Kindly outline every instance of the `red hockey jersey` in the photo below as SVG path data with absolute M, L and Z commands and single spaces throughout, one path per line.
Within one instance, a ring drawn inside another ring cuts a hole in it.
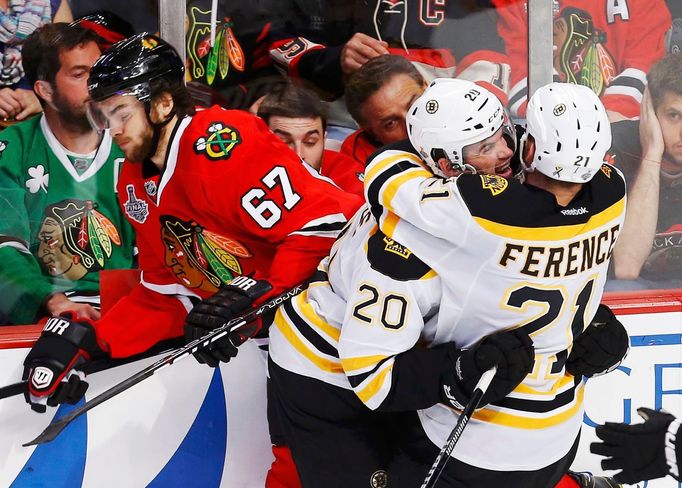
M 262 120 L 246 112 L 226 110 L 216 106 L 180 121 L 170 141 L 165 167 L 161 175 L 146 177 L 144 163 L 124 163 L 118 184 L 122 209 L 136 230 L 142 281 L 128 297 L 121 300 L 95 325 L 99 340 L 108 347 L 113 357 L 124 357 L 145 350 L 160 340 L 181 335 L 184 319 L 191 306 L 190 297 L 202 298 L 209 296 L 235 276 L 255 273 L 256 278 L 267 279 L 273 286 L 271 296 L 305 280 L 328 252 L 337 234 L 357 205 L 346 205 L 347 200 L 358 198 L 344 192 L 304 164 L 290 149 L 269 131 Z
M 344 191 L 354 194 L 361 198 L 360 205 L 364 204 L 364 185 L 363 185 L 365 165 L 343 153 L 330 150 L 325 150 L 323 156 L 321 170 L 321 174 L 329 178 Z
M 664 55 L 665 32 L 671 25 L 670 14 L 663 0 L 552 0 L 554 8 L 554 60 L 555 80 L 587 85 L 600 96 L 607 110 L 619 113 L 628 118 L 639 117 L 639 107 L 646 83 L 646 74 L 654 63 Z M 498 8 L 498 29 L 505 42 L 511 66 L 511 87 L 509 93 L 509 105 L 512 116 L 525 118 L 527 99 L 528 47 L 527 36 L 527 2 L 516 0 L 493 0 Z

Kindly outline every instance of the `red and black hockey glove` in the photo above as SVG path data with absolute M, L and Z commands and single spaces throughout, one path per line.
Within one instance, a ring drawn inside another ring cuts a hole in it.
M 441 396 L 444 403 L 449 404 L 457 409 L 462 410 L 468 402 L 475 387 L 484 372 L 497 365 L 497 372 L 486 392 L 479 403 L 479 407 L 501 400 L 509 394 L 531 372 L 534 362 L 534 349 L 532 341 L 522 329 L 495 333 L 485 338 L 473 348 L 465 350 L 453 349 L 452 364 L 444 373 L 441 379 Z
M 188 343 L 201 337 L 251 309 L 255 300 L 269 292 L 273 288 L 266 280 L 255 280 L 248 277 L 240 276 L 233 279 L 230 284 L 222 288 L 212 296 L 205 299 L 198 303 L 187 316 L 184 329 L 186 342 Z M 263 322 L 259 318 L 241 329 L 219 339 L 202 350 L 197 351 L 194 356 L 200 363 L 215 367 L 221 362 L 229 362 L 237 353 L 237 347 L 260 331 Z
M 626 330 L 607 305 L 599 305 L 596 315 L 590 324 L 581 335 L 574 339 L 573 346 L 566 363 L 566 371 L 575 376 L 581 375 L 587 377 L 597 376 L 608 373 L 618 367 L 625 358 L 629 350 L 629 338 Z
M 596 428 L 596 433 L 601 441 L 590 444 L 590 452 L 607 457 L 601 463 L 603 470 L 622 470 L 613 477 L 618 483 L 634 484 L 644 480 L 650 480 L 663 477 L 669 474 L 680 480 L 679 463 L 682 458 L 682 445 L 680 423 L 674 416 L 664 411 L 656 411 L 646 408 L 638 408 L 638 413 L 646 422 L 637 424 L 612 423 L 608 422 Z
M 24 361 L 24 368 L 22 379 L 28 380 L 28 388 L 24 397 L 34 411 L 41 413 L 46 412 L 46 405 L 55 406 L 61 403 L 75 404 L 82 398 L 88 387 L 88 383 L 84 381 L 85 376 L 77 368 L 94 357 L 106 354 L 97 345 L 95 331 L 89 319 L 80 319 L 71 312 L 47 319 L 43 331 Z

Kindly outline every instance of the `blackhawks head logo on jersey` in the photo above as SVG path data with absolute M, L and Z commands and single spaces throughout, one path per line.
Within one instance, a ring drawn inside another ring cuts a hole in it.
M 237 258 L 251 258 L 251 254 L 245 247 L 238 242 L 205 229 L 195 221 L 188 222 L 169 215 L 164 215 L 160 217 L 161 225 L 161 237 L 165 250 L 165 263 L 175 276 L 179 283 L 190 289 L 198 289 L 213 293 L 223 284 L 229 283 L 235 275 L 241 274 L 242 268 Z
M 38 256 L 49 275 L 63 277 L 73 281 L 80 279 L 89 272 L 96 272 L 103 268 L 107 259 L 112 255 L 113 246 L 121 246 L 121 240 L 119 232 L 109 219 L 97 210 L 97 204 L 89 200 L 66 199 L 45 208 L 43 221 L 38 233 Z
M 553 32 L 555 49 L 554 62 L 554 67 L 560 75 L 561 81 L 579 84 L 587 86 L 594 91 L 597 95 L 601 95 L 617 74 L 616 64 L 612 56 L 605 47 L 606 39 L 606 33 L 595 28 L 591 15 L 583 10 L 573 8 L 564 8 L 555 20 Z

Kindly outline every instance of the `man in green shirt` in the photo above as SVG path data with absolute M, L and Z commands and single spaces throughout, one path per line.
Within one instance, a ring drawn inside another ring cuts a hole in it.
M 95 33 L 65 24 L 47 24 L 27 38 L 23 48 L 23 60 L 25 71 L 44 110 L 42 115 L 14 125 L 0 132 L 0 278 L 0 314 L 12 324 L 30 323 L 44 315 L 57 315 L 70 310 L 84 318 L 99 319 L 99 271 L 103 269 L 130 268 L 133 262 L 133 232 L 119 209 L 115 187 L 123 155 L 107 133 L 102 137 L 90 127 L 85 114 L 85 102 L 88 96 L 86 85 L 89 69 L 100 54 Z

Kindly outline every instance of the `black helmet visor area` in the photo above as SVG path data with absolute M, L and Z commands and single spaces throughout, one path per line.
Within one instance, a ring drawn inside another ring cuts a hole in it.
M 142 33 L 123 40 L 117 43 L 104 53 L 91 68 L 88 83 L 88 90 L 91 99 L 97 101 L 105 99 L 137 85 L 150 82 L 156 79 L 163 79 L 172 84 L 182 83 L 184 79 L 184 65 L 174 48 L 158 37 L 147 33 Z M 149 101 L 147 92 L 147 98 L 139 97 L 142 101 Z
M 106 130 L 110 130 L 116 132 L 123 128 L 126 122 L 137 112 L 144 112 L 145 109 L 144 102 L 140 101 L 139 92 L 146 89 L 137 85 L 128 90 L 123 90 L 103 100 L 98 101 L 90 100 L 86 105 L 86 114 L 91 126 L 97 131 L 101 133 Z M 146 91 L 149 89 L 147 84 Z

